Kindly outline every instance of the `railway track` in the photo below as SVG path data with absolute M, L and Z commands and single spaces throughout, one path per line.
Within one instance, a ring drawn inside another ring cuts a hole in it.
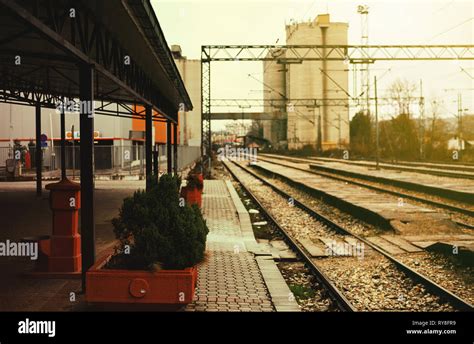
M 265 207 L 255 195 L 245 185 L 228 165 L 225 162 L 224 165 L 235 180 L 240 184 L 243 189 L 252 199 L 264 213 L 265 215 L 272 223 L 282 235 L 287 243 L 293 251 L 295 251 L 311 272 L 324 287 L 328 292 L 330 297 L 341 311 L 352 312 L 357 310 L 347 299 L 343 293 L 336 287 L 325 273 L 315 264 L 310 256 L 303 250 L 289 233 L 279 223 L 272 215 L 265 210 Z
M 432 163 L 400 161 L 393 163 L 389 161 L 382 161 L 383 163 L 399 165 L 406 166 L 423 167 L 439 169 L 447 169 L 453 171 L 465 171 L 474 173 L 474 164 L 462 163 L 454 163 L 450 164 L 444 163 Z
M 472 305 L 428 278 L 414 270 L 361 236 L 355 234 L 326 217 L 320 214 L 309 206 L 295 198 L 247 168 L 235 162 L 223 162 L 227 169 L 233 177 L 259 206 L 265 212 L 268 219 L 275 225 L 285 238 L 292 249 L 294 249 L 307 265 L 310 269 L 327 288 L 331 296 L 341 309 L 346 311 L 365 310 L 356 308 L 343 291 L 336 287 L 336 285 L 321 266 L 321 261 L 314 259 L 295 237 L 295 235 L 286 230 L 272 214 L 267 209 L 258 196 L 253 193 L 243 180 L 243 175 L 254 179 L 270 189 L 285 200 L 292 199 L 295 207 L 307 214 L 323 228 L 337 236 L 342 236 L 362 243 L 368 247 L 378 259 L 385 258 L 406 276 L 415 282 L 424 286 L 428 292 L 437 297 L 441 300 L 448 303 L 456 310 L 473 311 Z M 330 262 L 336 264 L 335 260 Z
M 403 171 L 433 175 L 453 178 L 470 179 L 474 179 L 474 167 L 470 166 L 441 164 L 415 163 L 403 162 L 395 162 L 395 163 L 384 161 L 380 161 L 379 165 L 382 169 Z M 375 167 L 376 165 L 374 161 L 353 160 L 349 160 L 333 158 L 315 157 L 306 157 L 305 159 L 310 160 L 313 162 L 331 162 L 340 163 L 357 166 L 370 167 Z
M 401 191 L 399 187 L 390 186 L 390 188 L 384 187 L 384 185 L 380 183 L 357 179 L 352 177 L 347 177 L 339 175 L 338 174 L 298 167 L 287 163 L 285 163 L 284 157 L 278 158 L 269 158 L 259 155 L 259 160 L 305 172 L 314 174 L 340 181 L 350 183 L 350 184 L 380 192 L 389 194 L 406 199 L 408 199 L 435 207 L 444 209 L 466 215 L 474 217 L 474 211 L 458 203 L 443 199 L 443 203 L 432 198 L 422 197 L 406 191 Z M 309 163 L 314 161 L 310 160 L 297 158 L 290 158 L 291 161 L 299 163 Z M 458 224 L 468 227 L 472 227 L 463 223 Z

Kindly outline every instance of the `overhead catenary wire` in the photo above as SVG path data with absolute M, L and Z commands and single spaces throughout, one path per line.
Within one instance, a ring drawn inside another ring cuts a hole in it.
M 467 70 L 462 67 L 460 67 L 461 71 L 465 73 L 467 75 L 472 79 L 474 79 L 474 77 L 468 72 L 467 71 Z
M 249 74 L 248 73 L 248 77 L 249 77 L 260 83 L 265 87 L 281 96 L 285 101 L 288 101 L 288 99 L 285 95 L 278 91 L 273 88 L 262 81 L 254 77 L 253 75 Z M 294 108 L 293 109 L 295 114 L 301 118 L 303 118 L 309 122 L 314 125 L 315 123 L 314 121 L 307 116 L 302 113 Z
M 432 16 L 433 15 L 439 12 L 452 5 L 454 1 L 455 0 L 451 0 L 448 4 L 441 6 L 440 8 L 436 9 L 432 12 Z
M 315 1 L 311 3 L 311 4 L 306 11 L 302 17 L 303 18 L 305 18 L 308 14 L 313 8 L 313 6 L 318 4 L 319 0 L 315 0 Z
M 328 73 L 326 72 L 321 68 L 318 69 L 328 78 L 340 89 L 350 98 L 353 100 L 357 99 L 355 98 L 345 89 L 331 77 L 330 77 Z
M 454 26 L 439 33 L 435 35 L 430 38 L 429 38 L 427 42 L 429 42 L 433 40 L 433 39 L 445 34 L 457 28 L 474 19 L 474 17 L 471 17 L 465 20 L 460 23 L 459 23 Z

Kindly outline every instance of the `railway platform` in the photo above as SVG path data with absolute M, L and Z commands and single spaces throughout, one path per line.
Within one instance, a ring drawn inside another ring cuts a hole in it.
M 205 261 L 200 264 L 198 282 L 194 301 L 183 310 L 190 312 L 210 311 L 221 312 L 254 312 L 299 311 L 299 307 L 292 297 L 289 289 L 267 248 L 255 240 L 249 215 L 231 183 L 220 180 L 206 180 L 203 197 L 203 213 L 210 230 L 208 237 Z M 73 311 L 102 310 L 87 304 L 81 291 L 81 282 L 79 278 L 44 278 L 27 274 L 35 265 L 28 259 L 18 257 L 1 260 L 0 268 L 2 282 L 0 286 L 0 311 Z M 47 194 L 40 198 L 35 197 L 35 182 L 4 182 L 0 194 L 0 204 L 5 210 L 0 217 L 2 225 L 1 240 L 19 240 L 23 237 L 47 234 L 52 225 Z M 145 187 L 145 181 L 98 181 L 96 185 L 96 244 L 98 258 L 110 250 L 115 242 L 111 220 L 116 215 L 124 197 L 131 195 L 136 189 Z
M 306 164 L 288 161 L 284 162 L 261 159 L 258 163 L 253 165 L 255 169 L 276 176 L 323 199 L 330 204 L 385 230 L 385 235 L 378 235 L 366 238 L 388 252 L 395 255 L 427 249 L 443 249 L 455 247 L 461 247 L 463 253 L 473 254 L 473 237 L 471 231 L 466 231 L 446 213 L 440 213 L 430 207 L 426 207 L 419 203 L 373 190 L 365 189 L 355 185 L 312 173 Z
M 434 210 L 395 197 L 370 190 L 361 191 L 360 187 L 353 186 L 346 183 L 292 168 L 261 161 L 255 167 L 299 184 L 320 195 L 331 203 L 350 212 L 363 216 L 365 220 L 377 225 L 403 233 L 412 232 L 412 228 L 416 228 L 418 233 L 433 234 L 445 233 L 453 234 L 457 232 L 456 224 L 449 220 L 447 216 L 438 213 Z
M 327 158 L 314 158 L 308 159 L 287 157 L 271 154 L 264 154 L 262 158 L 269 158 L 303 165 L 315 171 L 338 174 L 342 176 L 358 178 L 390 185 L 397 186 L 411 190 L 418 191 L 459 201 L 474 206 L 474 176 L 471 170 L 467 171 L 462 171 L 456 170 L 459 166 L 454 165 L 452 169 L 448 167 L 438 168 L 430 168 L 415 166 L 410 166 L 381 163 L 379 171 L 376 168 L 375 163 Z
M 380 161 L 379 166 L 382 170 L 403 171 L 434 175 L 457 178 L 474 179 L 474 168 L 473 166 L 458 164 L 441 164 L 422 162 L 414 162 L 400 161 L 394 162 Z M 333 158 L 313 157 L 311 159 L 317 162 L 339 163 L 363 167 L 376 168 L 376 163 L 372 161 L 358 160 L 348 160 Z
M 346 164 L 339 162 L 324 162 L 323 164 L 319 163 L 310 164 L 311 169 L 344 174 L 348 176 L 362 177 L 365 179 L 384 182 L 398 186 L 406 187 L 416 191 L 417 190 L 443 196 L 471 204 L 474 204 L 474 179 L 462 179 L 464 172 L 456 172 L 456 178 L 449 176 L 433 175 L 417 172 L 412 168 L 408 170 L 382 168 L 377 171 L 374 166 L 367 166 L 351 164 Z
M 299 307 L 290 294 L 290 290 L 286 284 L 271 255 L 262 244 L 257 243 L 254 237 L 250 217 L 233 186 L 229 181 L 217 180 L 206 180 L 204 184 L 203 203 L 203 214 L 210 230 L 207 240 L 207 259 L 199 268 L 198 281 L 194 303 L 187 306 L 186 311 L 245 311 L 256 312 L 287 311 L 299 311 Z

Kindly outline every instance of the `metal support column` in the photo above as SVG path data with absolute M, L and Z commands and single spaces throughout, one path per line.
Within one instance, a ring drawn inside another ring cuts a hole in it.
M 35 153 L 36 175 L 36 182 L 37 196 L 42 196 L 42 159 L 41 136 L 41 106 L 38 102 L 36 105 L 35 121 L 36 127 L 36 146 Z
M 94 209 L 94 139 L 93 135 L 94 127 L 94 116 L 93 112 L 94 96 L 93 90 L 94 70 L 90 65 L 82 64 L 79 68 L 80 96 L 81 109 L 80 114 L 80 161 L 81 197 L 81 239 L 82 261 L 82 290 L 85 292 L 86 287 L 85 280 L 87 270 L 95 263 L 95 232 Z
M 157 183 L 159 176 L 159 148 L 158 144 L 155 143 L 153 153 L 153 167 L 154 179 Z
M 172 146 L 171 148 L 172 143 L 171 136 L 172 130 L 171 125 L 172 127 L 172 122 L 169 120 L 167 120 L 167 173 L 170 174 L 172 173 Z
M 210 176 L 211 170 L 211 150 L 212 146 L 211 133 L 211 58 L 210 51 L 204 47 L 202 47 L 201 56 L 201 102 L 202 106 L 201 113 L 201 150 L 202 162 L 206 177 Z
M 376 135 L 376 169 L 379 170 L 380 151 L 379 142 L 379 126 L 378 111 L 378 107 L 377 86 L 377 78 L 375 75 L 374 79 L 374 83 L 375 103 L 375 123 L 376 129 L 375 127 Z
M 322 142 L 329 142 L 329 120 L 328 107 L 324 100 L 322 103 L 322 116 L 319 117 L 318 129 L 321 140 L 320 147 L 317 148 L 322 150 L 318 152 L 321 154 L 323 148 L 322 146 Z M 322 79 L 322 98 L 327 100 L 328 96 L 328 76 L 327 59 L 322 59 L 322 68 L 323 72 Z M 322 42 L 323 48 L 323 55 L 326 56 L 326 49 L 327 33 L 328 27 L 321 27 Z
M 178 125 L 177 123 L 173 123 L 173 169 L 174 175 L 177 175 L 178 171 L 178 133 L 177 129 Z
M 321 106 L 318 106 L 318 111 L 317 130 L 317 150 L 318 154 L 321 154 L 322 152 L 322 125 L 321 110 Z
M 63 180 L 67 178 L 66 169 L 66 157 L 65 159 L 66 154 L 65 150 L 66 150 L 65 144 L 66 140 L 66 136 L 65 131 L 66 131 L 65 122 L 65 117 L 64 98 L 62 101 L 62 105 L 60 111 L 60 116 L 61 138 L 61 179 Z
M 146 176 L 146 186 L 148 190 L 151 184 L 152 172 L 152 142 L 154 141 L 152 137 L 152 130 L 153 126 L 152 117 L 152 109 L 151 105 L 146 105 L 145 132 L 145 154 Z

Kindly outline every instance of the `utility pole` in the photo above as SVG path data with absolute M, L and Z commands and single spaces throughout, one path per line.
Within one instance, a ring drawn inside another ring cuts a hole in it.
M 321 106 L 318 106 L 318 131 L 317 144 L 317 148 L 318 154 L 321 154 L 322 152 L 322 132 L 321 113 Z
M 461 151 L 463 148 L 463 142 L 462 138 L 463 134 L 462 125 L 463 109 L 462 104 L 462 94 L 460 93 L 458 93 L 458 119 L 458 129 L 458 146 Z
M 371 113 L 370 112 L 370 89 L 369 91 L 370 83 L 370 74 L 369 70 L 370 62 L 366 62 L 361 65 L 361 92 L 365 92 L 364 94 L 364 98 L 362 102 L 367 114 Z M 361 16 L 361 45 L 367 47 L 369 43 L 369 26 L 368 21 L 369 7 L 366 5 L 357 5 L 357 11 Z M 367 48 L 362 49 L 365 59 L 370 54 Z
M 327 141 L 329 136 L 328 117 L 328 108 L 326 105 L 325 101 L 323 101 L 319 108 L 318 137 L 318 149 L 320 154 L 322 151 L 322 131 L 321 126 L 324 125 L 324 140 Z M 322 95 L 323 99 L 328 99 L 328 86 L 327 61 L 326 59 L 322 59 L 322 69 L 323 73 L 322 80 Z M 326 56 L 327 32 L 328 28 L 329 27 L 325 26 L 324 27 L 320 27 L 321 31 L 322 38 L 323 52 L 323 56 Z M 323 107 L 322 120 L 321 117 L 321 105 Z M 321 123 L 323 119 L 324 123 Z
M 420 160 L 423 160 L 424 156 L 424 128 L 425 124 L 424 121 L 425 121 L 424 114 L 424 103 L 423 90 L 423 86 L 422 79 L 420 79 L 420 96 L 419 105 L 420 117 L 419 121 L 420 121 L 419 125 L 420 135 Z
M 378 113 L 378 107 L 377 88 L 377 79 L 375 75 L 374 78 L 374 82 L 375 102 L 375 117 L 376 145 L 376 169 L 379 170 L 379 132 Z
M 341 123 L 341 114 L 338 110 L 337 116 L 338 114 L 338 148 L 341 149 L 342 149 L 342 143 L 341 128 L 342 130 Z
M 296 121 L 294 121 L 293 126 L 293 142 L 295 145 L 297 141 L 296 134 L 297 130 L 296 125 Z

